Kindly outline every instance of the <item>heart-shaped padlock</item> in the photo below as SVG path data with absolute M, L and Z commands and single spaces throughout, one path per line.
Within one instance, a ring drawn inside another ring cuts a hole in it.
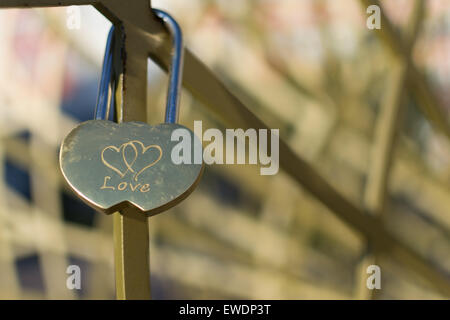
M 203 163 L 181 163 L 173 158 L 178 155 L 173 150 L 180 142 L 171 138 L 183 136 L 185 145 L 183 152 L 203 152 L 194 148 L 201 148 L 201 143 L 191 130 L 177 123 L 183 59 L 183 48 L 181 31 L 175 20 L 161 10 L 155 10 L 156 14 L 162 19 L 173 36 L 174 52 L 170 70 L 165 123 L 155 126 L 140 122 L 127 122 L 119 124 L 108 120 L 98 120 L 108 118 L 109 108 L 106 96 L 115 96 L 106 94 L 111 79 L 112 55 L 113 30 L 108 38 L 107 46 L 108 50 L 105 56 L 96 115 L 96 119 L 82 123 L 70 132 L 61 145 L 60 156 L 60 166 L 65 179 L 74 191 L 88 204 L 98 210 L 111 214 L 128 206 L 132 206 L 149 215 L 157 214 L 175 205 L 185 198 L 193 191 L 200 179 L 203 169 Z

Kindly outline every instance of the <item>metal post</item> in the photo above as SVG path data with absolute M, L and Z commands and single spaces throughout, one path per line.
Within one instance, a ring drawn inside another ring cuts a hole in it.
M 135 208 L 129 208 L 113 214 L 113 228 L 115 268 L 116 298 L 120 300 L 131 299 L 150 299 L 150 271 L 149 240 L 148 217 Z M 137 97 L 141 97 L 140 101 L 135 101 L 133 96 L 123 94 L 124 80 L 123 71 L 125 67 L 120 61 L 128 62 L 123 59 L 118 59 L 115 63 L 114 67 L 115 71 L 116 95 L 115 96 L 117 121 L 122 122 L 135 120 L 146 121 L 146 86 L 140 85 L 135 89 Z M 120 39 L 123 41 L 116 41 L 115 52 L 115 56 L 119 56 L 123 54 L 122 50 L 126 45 L 126 38 L 121 27 L 116 27 L 116 39 Z M 145 67 L 139 66 L 140 70 L 133 70 L 140 73 L 145 80 L 147 71 Z M 137 54 L 142 55 L 142 51 Z M 132 54 L 132 58 L 136 55 Z
M 148 54 L 165 69 L 169 66 L 170 48 L 168 37 L 161 23 L 150 12 L 151 0 L 0 0 L 0 8 L 23 7 L 39 7 L 81 5 L 93 5 L 108 18 L 116 24 L 122 23 L 126 36 L 125 43 L 126 58 L 123 76 L 123 111 L 121 121 L 146 120 L 146 92 L 147 60 Z M 415 252 L 396 237 L 376 218 L 365 214 L 363 209 L 348 200 L 322 177 L 313 166 L 300 157 L 281 138 L 280 143 L 280 167 L 292 178 L 305 188 L 343 221 L 357 230 L 386 254 L 390 254 L 407 267 L 419 274 L 445 296 L 450 296 L 450 284 L 447 273 L 441 271 L 431 262 Z M 193 95 L 226 123 L 242 128 L 268 129 L 266 125 L 227 89 L 223 83 L 202 63 L 190 51 L 186 50 L 183 83 Z M 427 112 L 425 113 L 435 126 L 448 136 L 449 128 L 443 121 L 444 117 L 439 117 L 435 99 L 428 87 L 422 74 L 411 64 L 407 81 L 409 90 L 416 88 L 415 92 L 421 96 L 421 104 Z M 404 54 L 404 48 L 394 45 L 399 42 L 392 34 L 384 18 L 384 26 L 380 32 L 388 31 L 386 39 L 398 53 Z M 146 238 L 124 237 L 128 222 L 121 220 L 122 239 L 135 239 L 130 241 Z M 378 4 L 377 0 L 359 0 L 367 4 Z M 123 256 L 123 266 L 127 265 L 128 254 Z M 129 299 L 141 297 L 125 294 L 125 298 Z M 122 274 L 126 281 L 128 273 Z M 130 243 L 125 240 L 127 247 Z

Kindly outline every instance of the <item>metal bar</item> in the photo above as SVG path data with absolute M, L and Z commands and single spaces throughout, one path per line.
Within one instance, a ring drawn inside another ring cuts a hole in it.
M 184 56 L 184 43 L 181 29 L 177 22 L 169 15 L 163 11 L 155 9 L 153 9 L 153 12 L 164 21 L 166 27 L 170 32 L 172 39 L 173 52 L 169 72 L 169 83 L 167 92 L 167 96 L 165 122 L 168 123 L 176 123 L 178 120 L 180 96 L 182 78 L 180 73 L 183 69 Z
M 123 47 L 126 53 L 123 65 L 116 65 L 116 87 L 117 118 L 118 122 L 137 121 L 147 121 L 146 106 L 147 96 L 147 62 L 148 56 L 147 51 L 140 41 L 138 25 L 148 27 L 151 5 L 150 1 L 133 1 L 124 6 L 122 1 L 118 0 L 95 6 L 114 22 L 116 15 L 119 20 L 121 28 L 117 28 L 124 40 L 123 45 L 115 48 L 120 51 Z M 116 293 L 117 299 L 150 299 L 150 267 L 148 218 L 133 209 L 128 209 L 114 215 L 114 232 L 116 279 Z M 135 20 L 141 20 L 140 24 L 134 24 Z
M 98 95 L 94 118 L 98 120 L 108 120 L 109 118 L 111 101 L 110 96 L 110 91 L 112 79 L 113 61 L 114 36 L 115 30 L 114 25 L 110 30 L 108 36 L 105 51 L 102 69 L 101 78 Z
M 60 0 L 62 1 L 54 0 L 0 0 L 0 8 L 19 8 L 42 7 L 56 7 L 61 6 L 82 5 L 94 5 L 102 1 L 88 0 Z
M 116 99 L 119 111 L 118 121 L 146 121 L 146 94 L 147 64 L 148 54 L 141 41 L 142 28 L 155 34 L 163 28 L 156 23 L 152 28 L 151 21 L 151 1 L 146 0 L 130 1 L 124 7 L 124 2 L 120 0 L 94 1 L 77 0 L 45 1 L 34 0 L 26 1 L 20 1 L 1 0 L 0 8 L 11 7 L 37 7 L 79 5 L 87 5 L 92 4 L 116 25 L 120 25 L 116 32 L 123 32 L 124 38 L 123 48 L 126 52 L 123 66 L 116 65 L 116 85 L 121 92 Z M 126 210 L 114 214 L 114 234 L 116 277 L 116 293 L 118 299 L 150 299 L 149 252 L 149 235 L 147 218 L 143 217 L 133 210 Z
M 115 266 L 116 284 L 116 296 L 118 300 L 133 299 L 150 299 L 150 286 L 149 241 L 148 218 L 134 209 L 114 213 L 113 221 L 114 235 Z
M 135 35 L 138 31 L 135 25 L 127 20 L 135 14 L 140 17 L 144 11 L 150 11 L 150 1 L 136 1 L 125 6 L 129 10 L 124 10 L 123 2 L 117 1 L 109 1 L 107 5 L 98 5 L 99 10 L 106 13 L 121 11 L 126 12 L 123 17 L 119 18 L 120 22 L 116 39 L 123 39 L 123 43 L 115 45 L 116 54 L 124 55 L 122 66 L 119 61 L 115 61 L 116 105 L 118 122 L 137 121 L 146 121 L 146 94 L 147 88 L 145 79 L 147 79 L 147 62 L 148 56 Z M 116 299 L 150 299 L 150 263 L 148 218 L 135 209 L 129 209 L 114 213 L 114 242 L 116 277 Z M 114 18 L 110 17 L 113 22 Z
M 376 127 L 376 140 L 373 147 L 372 154 L 372 162 L 369 170 L 367 182 L 364 194 L 364 205 L 369 214 L 373 214 L 376 217 L 381 220 L 384 213 L 387 194 L 387 188 L 388 178 L 392 165 L 393 151 L 399 127 L 400 118 L 402 111 L 403 97 L 407 67 L 403 61 L 399 62 L 393 68 L 391 79 L 392 84 L 386 94 L 386 100 L 383 104 Z M 376 290 L 368 290 L 365 285 L 367 277 L 365 270 L 369 264 L 377 264 L 378 259 L 376 253 L 368 242 L 364 255 L 364 259 L 361 262 L 361 274 L 358 298 L 363 299 L 373 298 Z
M 426 80 L 424 74 L 417 69 L 417 67 L 411 62 L 407 79 L 407 83 L 410 88 L 410 92 L 414 95 L 420 107 L 435 129 L 450 138 L 450 127 L 448 123 L 447 118 L 443 113 L 444 109 L 434 95 Z M 365 8 L 371 5 L 378 5 L 381 9 L 381 17 L 382 25 L 381 29 L 376 29 L 377 33 L 386 44 L 393 54 L 400 56 L 404 59 L 408 59 L 409 51 L 408 44 L 401 40 L 394 27 L 383 11 L 379 0 L 360 0 L 361 4 Z
M 127 36 L 125 49 L 127 53 L 126 71 L 123 76 L 124 112 L 123 121 L 145 119 L 145 89 L 147 65 L 147 53 L 166 71 L 170 63 L 170 41 L 160 21 L 150 13 L 149 0 L 128 1 L 125 7 L 120 0 L 89 1 L 79 0 L 1 0 L 0 8 L 12 7 L 49 6 L 55 6 L 79 4 L 92 4 L 107 17 L 114 22 L 122 22 Z M 330 185 L 326 180 L 321 177 L 315 169 L 296 154 L 284 141 L 280 139 L 280 167 L 341 219 L 366 237 L 384 253 L 388 253 L 426 279 L 438 290 L 446 296 L 450 296 L 450 283 L 449 276 L 438 269 L 399 240 L 384 228 L 383 224 L 373 217 L 364 214 L 364 210 L 349 201 Z M 185 58 L 183 84 L 190 90 L 193 95 L 226 123 L 242 128 L 268 129 L 266 125 L 233 95 L 213 73 L 188 50 L 185 50 Z M 127 109 L 127 105 L 133 106 Z
M 280 138 L 280 167 L 296 181 L 319 200 L 342 220 L 366 237 L 383 252 L 392 254 L 396 259 L 426 279 L 437 289 L 446 296 L 450 296 L 450 283 L 448 275 L 442 272 L 395 237 L 375 218 L 365 214 L 363 209 L 350 202 L 336 190 L 309 164 L 296 154 L 284 141 Z M 216 78 L 210 70 L 206 67 L 192 54 L 187 50 L 185 55 L 184 84 L 193 94 L 200 101 L 227 123 L 245 129 L 251 128 L 260 129 L 269 129 L 264 123 L 245 106 Z

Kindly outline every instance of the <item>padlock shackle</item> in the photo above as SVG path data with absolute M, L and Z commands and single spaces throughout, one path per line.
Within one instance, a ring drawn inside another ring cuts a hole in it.
M 110 97 L 110 88 L 113 84 L 112 83 L 113 62 L 114 40 L 115 29 L 113 25 L 109 32 L 106 44 L 101 76 L 97 101 L 94 118 L 97 120 L 108 120 L 110 112 L 111 107 L 114 103 L 114 93 L 111 94 L 111 100 Z
M 171 15 L 159 9 L 153 9 L 154 13 L 161 19 L 162 19 L 165 25 L 172 37 L 172 55 L 171 64 L 169 67 L 169 81 L 167 95 L 165 121 L 167 123 L 176 123 L 178 120 L 180 95 L 181 93 L 182 75 L 184 59 L 184 46 L 181 28 Z

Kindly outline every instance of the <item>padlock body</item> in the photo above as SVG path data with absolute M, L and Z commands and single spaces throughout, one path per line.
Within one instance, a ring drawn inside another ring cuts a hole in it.
M 195 149 L 202 145 L 192 131 L 182 125 L 166 123 L 154 126 L 139 122 L 128 122 L 120 124 L 104 120 L 91 120 L 81 124 L 71 131 L 62 143 L 60 153 L 60 164 L 61 170 L 70 187 L 88 204 L 98 210 L 109 214 L 127 207 L 137 207 L 142 213 L 153 215 L 163 211 L 177 204 L 191 193 L 199 181 L 203 170 L 203 163 L 184 162 L 180 163 L 179 158 L 180 142 L 184 143 L 183 152 L 190 152 L 193 160 Z M 180 140 L 180 131 L 184 138 Z

